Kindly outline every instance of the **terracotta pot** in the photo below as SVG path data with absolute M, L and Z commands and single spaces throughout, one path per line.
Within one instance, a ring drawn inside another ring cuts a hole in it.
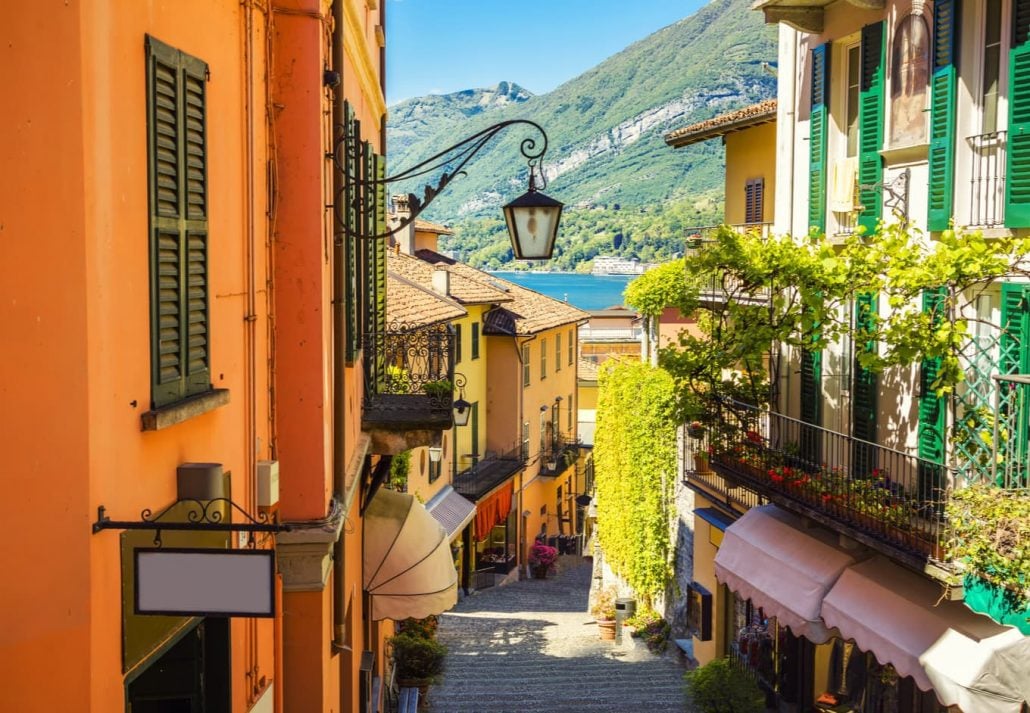
M 616 624 L 615 620 L 597 620 L 600 638 L 602 640 L 615 640 Z

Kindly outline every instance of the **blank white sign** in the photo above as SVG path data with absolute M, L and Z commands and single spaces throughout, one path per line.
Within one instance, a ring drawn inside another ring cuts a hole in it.
M 157 549 L 135 549 L 136 593 L 136 614 L 269 617 L 274 616 L 274 550 Z

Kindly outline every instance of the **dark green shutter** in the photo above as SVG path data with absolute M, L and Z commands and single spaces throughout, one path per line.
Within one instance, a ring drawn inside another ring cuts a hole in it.
M 955 130 L 957 79 L 956 56 L 956 31 L 959 9 L 959 0 L 936 0 L 934 7 L 933 71 L 930 90 L 931 94 L 930 104 L 931 112 L 929 162 L 928 230 L 935 231 L 947 229 L 953 213 Z
M 379 335 L 386 332 L 387 296 L 387 271 L 386 240 L 382 238 L 372 239 L 374 267 L 373 275 L 375 299 L 374 306 L 375 311 L 374 328 Z M 375 200 L 374 213 L 375 217 L 374 230 L 374 235 L 383 235 L 387 230 L 386 184 L 386 160 L 383 155 L 374 154 Z
M 1030 374 L 1030 283 L 1003 283 L 1001 287 L 1001 314 L 1002 330 L 1000 342 L 999 371 L 1003 374 Z M 1013 461 L 1006 466 L 1007 474 L 1026 487 L 1027 464 L 1030 460 L 1030 404 L 1027 399 L 1017 399 L 1008 403 L 1015 403 L 1020 412 L 1009 418 L 1015 433 L 998 444 L 1002 462 Z
M 1008 158 L 1006 190 L 1005 223 L 1006 227 L 1030 227 L 1030 41 L 1030 0 L 1013 0 L 1013 44 L 1010 53 L 1009 81 Z
M 800 391 L 800 417 L 803 422 L 817 427 L 821 426 L 822 416 L 822 351 L 803 349 L 801 353 L 800 374 L 801 378 Z M 818 429 L 801 426 L 799 435 L 800 439 L 799 448 L 801 457 L 813 465 L 819 465 L 822 461 L 822 440 Z
M 862 28 L 859 118 L 859 166 L 858 171 L 859 201 L 863 208 L 858 217 L 858 225 L 866 228 L 869 233 L 875 231 L 882 214 L 882 204 L 880 190 L 875 185 L 883 181 L 883 165 L 880 153 L 883 146 L 885 75 L 884 21 L 866 26 Z
M 860 344 L 856 342 L 853 367 L 852 416 L 852 435 L 857 439 L 871 443 L 877 442 L 877 400 L 878 380 L 874 372 L 861 366 L 858 360 L 859 350 L 868 353 L 876 350 L 876 341 L 868 340 Z M 875 318 L 877 310 L 877 300 L 875 294 L 865 293 L 856 297 L 856 334 L 860 337 L 875 329 Z M 855 442 L 852 455 L 852 471 L 856 474 L 862 476 L 868 475 L 876 465 L 875 460 L 875 449 L 864 443 Z
M 826 223 L 827 146 L 829 111 L 828 112 L 830 69 L 830 44 L 826 43 L 812 50 L 810 134 L 809 215 L 809 226 L 816 228 L 821 233 L 825 233 Z
M 924 359 L 921 363 L 918 438 L 918 457 L 937 463 L 943 463 L 945 454 L 946 412 L 946 399 L 935 392 L 933 385 L 939 374 L 942 359 L 938 358 Z M 946 288 L 941 288 L 924 291 L 922 297 L 922 309 L 924 313 L 930 313 L 932 323 L 935 327 L 944 319 L 945 298 L 947 294 Z
M 150 218 L 152 395 L 153 406 L 161 406 L 210 388 L 210 336 L 209 332 L 206 107 L 206 64 L 148 36 L 146 40 L 147 68 L 148 170 Z
M 359 243 L 356 235 L 359 230 L 357 209 L 358 191 L 357 181 L 358 175 L 357 147 L 360 146 L 359 123 L 354 117 L 353 111 L 349 103 L 345 103 L 344 111 L 346 144 L 344 148 L 344 188 L 343 193 L 345 233 L 342 237 L 344 244 L 344 293 L 346 320 L 345 360 L 349 363 L 353 362 L 361 346 L 359 321 L 360 307 L 357 297 L 357 270 Z

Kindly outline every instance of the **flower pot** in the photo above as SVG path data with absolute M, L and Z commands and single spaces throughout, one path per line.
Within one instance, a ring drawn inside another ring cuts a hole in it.
M 531 568 L 533 579 L 547 579 L 548 568 L 549 569 L 547 565 L 536 565 Z
M 616 620 L 597 620 L 599 631 L 599 636 L 601 640 L 607 640 L 614 641 L 616 630 Z

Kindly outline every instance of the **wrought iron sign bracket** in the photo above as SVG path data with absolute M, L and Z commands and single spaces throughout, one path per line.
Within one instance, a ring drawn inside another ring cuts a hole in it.
M 256 519 L 234 502 L 227 498 L 204 500 L 186 498 L 177 501 L 167 508 L 155 514 L 148 508 L 141 510 L 140 521 L 126 521 L 112 520 L 107 514 L 105 506 L 98 506 L 97 519 L 92 525 L 93 534 L 106 530 L 155 530 L 154 544 L 159 547 L 162 545 L 161 531 L 216 532 L 243 532 L 251 534 L 250 543 L 253 547 L 253 533 L 269 533 L 288 532 L 292 527 L 288 524 L 277 522 L 262 512 Z M 175 508 L 184 504 L 191 506 L 185 512 L 186 521 L 161 520 Z M 234 510 L 245 518 L 244 523 L 225 522 L 221 506 L 228 506 L 230 514 Z
M 325 155 L 345 178 L 344 186 L 339 189 L 334 205 L 338 232 L 353 238 L 372 240 L 390 237 L 411 224 L 448 185 L 455 178 L 466 175 L 465 166 L 474 157 L 502 131 L 513 125 L 522 125 L 539 132 L 539 140 L 532 136 L 522 139 L 519 148 L 529 167 L 529 179 L 530 191 L 537 190 L 536 179 L 538 173 L 542 188 L 546 188 L 546 179 L 540 165 L 548 145 L 547 134 L 539 124 L 527 119 L 512 119 L 492 125 L 458 142 L 410 168 L 390 176 L 363 180 L 349 173 L 346 166 L 359 160 L 359 143 L 356 137 L 349 134 L 346 126 L 339 126 L 333 150 Z M 446 168 L 439 176 L 435 185 L 424 185 L 422 198 L 412 193 L 407 194 L 410 213 L 391 229 L 379 234 L 364 234 L 352 232 L 349 228 L 344 213 L 350 208 L 361 214 L 376 186 L 393 184 L 431 174 Z

